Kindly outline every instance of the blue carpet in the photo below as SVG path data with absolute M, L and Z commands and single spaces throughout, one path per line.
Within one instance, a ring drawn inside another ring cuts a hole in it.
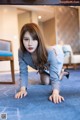
M 41 119 L 48 120 L 80 120 L 80 71 L 79 69 L 77 70 L 70 70 L 70 77 L 71 78 L 67 79 L 64 77 L 63 81 L 61 83 L 61 95 L 63 95 L 65 99 L 65 101 L 59 104 L 55 104 L 51 102 L 48 99 L 49 94 L 50 96 L 51 90 L 51 86 L 49 85 L 39 85 L 37 84 L 41 82 L 38 80 L 40 76 L 35 73 L 29 73 L 29 80 L 28 92 L 28 96 L 22 99 L 17 99 L 17 101 L 14 97 L 15 93 L 19 88 L 19 83 L 20 85 L 19 79 L 20 79 L 19 75 L 16 75 L 16 85 L 0 85 L 0 114 L 3 113 L 7 113 L 7 120 L 43 120 Z M 35 83 L 33 82 L 34 83 L 32 84 L 38 83 L 35 85 L 32 85 L 31 83 L 33 80 L 34 78 Z M 3 77 L 5 76 L 0 76 L 0 80 Z M 7 76 L 6 74 L 6 78 L 9 78 L 8 74 Z

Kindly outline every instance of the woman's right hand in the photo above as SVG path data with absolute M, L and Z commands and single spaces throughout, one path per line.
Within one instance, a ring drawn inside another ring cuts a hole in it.
M 15 98 L 17 99 L 25 97 L 27 94 L 27 93 L 26 89 L 21 88 L 20 91 L 15 94 Z

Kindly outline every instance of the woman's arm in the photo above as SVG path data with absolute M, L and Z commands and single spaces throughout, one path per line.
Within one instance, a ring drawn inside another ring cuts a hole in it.
M 48 56 L 48 60 L 50 64 L 49 70 L 50 72 L 50 78 L 52 86 L 52 94 L 49 98 L 49 100 L 53 101 L 54 103 L 58 103 L 62 101 L 63 100 L 65 99 L 63 97 L 59 95 L 60 89 L 60 83 L 58 71 L 58 67 L 57 60 L 54 50 L 51 49 L 49 52 Z
M 53 49 L 50 49 L 48 53 L 48 61 L 50 65 L 49 67 L 50 77 L 51 82 L 52 86 L 52 89 L 58 89 L 59 91 L 60 87 L 59 89 L 60 85 L 60 82 L 59 78 L 58 69 L 57 59 L 55 53 Z
M 25 86 L 23 87 L 27 88 L 28 82 L 28 66 L 26 62 L 24 60 L 22 51 L 19 49 L 18 54 L 19 63 L 20 75 L 21 83 L 21 87 Z
M 15 98 L 22 98 L 22 97 L 27 95 L 27 91 L 26 87 L 27 89 L 28 79 L 28 70 L 27 65 L 24 60 L 23 58 L 23 54 L 21 50 L 19 48 L 18 55 L 19 63 L 20 75 L 21 83 L 21 87 L 19 91 L 15 96 Z

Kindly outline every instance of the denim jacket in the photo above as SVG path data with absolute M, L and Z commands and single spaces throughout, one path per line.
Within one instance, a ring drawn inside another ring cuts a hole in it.
M 19 61 L 20 73 L 21 83 L 21 87 L 24 86 L 27 88 L 28 84 L 28 65 L 37 70 L 38 69 L 37 66 L 34 65 L 31 54 L 28 52 L 27 51 L 23 53 L 21 50 L 22 49 L 19 49 L 18 54 Z M 52 87 L 52 89 L 58 89 L 59 91 L 60 83 L 58 71 L 58 65 L 56 56 L 54 52 L 54 50 L 49 48 L 48 50 L 47 48 L 48 53 L 48 57 L 47 61 L 49 64 L 48 68 L 50 75 L 50 79 Z

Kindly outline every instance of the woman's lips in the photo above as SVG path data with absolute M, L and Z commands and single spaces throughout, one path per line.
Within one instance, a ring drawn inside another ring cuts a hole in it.
M 27 49 L 31 50 L 34 48 L 30 47 Z

